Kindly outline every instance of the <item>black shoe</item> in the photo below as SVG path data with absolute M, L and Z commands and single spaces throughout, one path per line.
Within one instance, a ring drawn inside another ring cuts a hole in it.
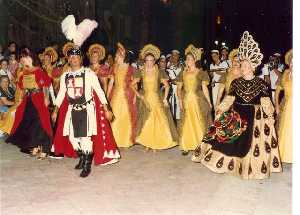
M 189 151 L 183 151 L 182 154 L 184 156 L 188 155 L 189 153 Z
M 85 159 L 84 161 L 84 155 L 82 151 L 80 150 L 78 151 L 76 151 L 79 158 L 79 162 L 78 163 L 75 167 L 75 169 L 83 169 Z
M 84 163 L 82 172 L 80 173 L 80 177 L 86 177 L 90 174 L 91 170 L 91 166 L 93 158 L 93 154 L 84 154 Z

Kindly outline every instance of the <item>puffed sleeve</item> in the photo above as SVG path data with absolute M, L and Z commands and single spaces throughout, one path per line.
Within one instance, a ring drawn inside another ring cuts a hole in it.
M 208 75 L 207 71 L 205 71 L 201 69 L 200 70 L 199 75 L 198 76 L 200 81 L 201 81 L 207 85 L 209 85 L 210 81 L 209 75 Z

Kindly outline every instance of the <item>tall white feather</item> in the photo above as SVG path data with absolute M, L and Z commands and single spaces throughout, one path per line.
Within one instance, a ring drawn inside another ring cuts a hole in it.
M 64 35 L 65 35 L 68 40 L 73 40 L 77 33 L 77 27 L 75 23 L 75 17 L 73 15 L 69 15 L 62 21 L 61 25 L 62 31 Z
M 95 20 L 85 19 L 78 25 L 75 24 L 75 18 L 73 15 L 69 15 L 62 21 L 61 25 L 63 34 L 65 35 L 68 40 L 72 40 L 73 41 L 75 45 L 80 47 L 83 43 L 90 35 L 95 28 L 97 28 L 98 24 Z

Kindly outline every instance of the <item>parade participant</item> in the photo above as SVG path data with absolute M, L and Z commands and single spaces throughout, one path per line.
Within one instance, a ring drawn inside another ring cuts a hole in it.
M 47 106 L 48 102 L 47 93 L 48 89 L 51 84 L 51 80 L 46 73 L 42 71 L 42 69 L 33 65 L 33 58 L 31 53 L 27 47 L 21 53 L 21 57 L 20 61 L 23 66 L 18 82 L 18 85 L 21 90 L 21 98 L 23 98 L 21 102 L 18 106 L 15 115 L 15 119 L 11 133 L 6 142 L 14 144 L 21 148 L 22 151 L 26 151 L 31 150 L 31 154 L 34 156 L 38 155 L 38 159 L 44 160 L 50 151 L 52 139 L 52 132 L 50 120 L 50 115 Z
M 229 173 L 240 177 L 244 179 L 264 179 L 269 177 L 271 172 L 281 172 L 282 170 L 278 147 L 278 143 L 274 125 L 274 109 L 266 83 L 261 79 L 254 75 L 256 67 L 261 64 L 263 56 L 257 44 L 247 30 L 243 34 L 239 48 L 239 58 L 241 62 L 242 77 L 233 81 L 230 88 L 229 94 L 217 108 L 217 116 L 212 126 L 211 125 L 199 146 L 198 146 L 192 159 L 195 162 L 200 162 L 211 170 L 217 173 Z
M 171 85 L 170 92 L 169 101 L 171 108 L 171 112 L 174 120 L 177 121 L 180 119 L 180 111 L 178 98 L 176 92 L 177 90 L 176 81 L 175 81 L 178 76 L 183 69 L 182 65 L 181 65 L 179 60 L 180 58 L 180 52 L 177 50 L 172 50 L 172 54 L 171 55 L 170 60 L 167 65 L 167 69 L 166 70 L 169 77 L 170 83 L 171 81 L 170 87 Z
M 117 162 L 120 155 L 116 146 L 108 120 L 113 116 L 109 109 L 107 101 L 98 79 L 94 72 L 89 69 L 82 66 L 82 60 L 80 48 L 73 48 L 68 51 L 68 61 L 70 66 L 70 70 L 66 72 L 61 76 L 60 84 L 60 88 L 55 102 L 56 110 L 52 115 L 52 120 L 56 120 L 58 108 L 60 108 L 57 131 L 54 140 L 55 154 L 64 154 L 65 156 L 74 157 L 78 156 L 80 160 L 74 169 L 83 169 L 79 176 L 84 177 L 88 176 L 91 171 L 92 160 L 94 159 L 95 164 L 101 164 L 103 165 Z
M 226 74 L 226 69 L 227 71 L 228 66 L 226 62 L 221 62 L 218 50 L 211 50 L 211 54 L 212 62 L 210 65 L 210 72 L 212 76 L 212 83 L 211 81 L 212 92 L 213 106 L 216 110 L 218 91 L 219 91 L 220 83 L 221 78 Z
M 222 76 L 220 80 L 220 84 L 219 89 L 216 106 L 217 107 L 220 103 L 224 95 L 223 94 L 227 95 L 229 93 L 229 89 L 232 81 L 240 77 L 241 75 L 240 64 L 238 56 L 238 49 L 234 49 L 230 52 L 229 56 L 229 60 L 232 62 L 232 66 L 230 67 L 229 68 L 226 74 L 227 75 Z
M 101 64 L 100 63 L 105 57 L 105 49 L 102 45 L 98 44 L 94 44 L 89 47 L 87 54 L 88 57 L 90 62 L 90 69 L 95 72 L 96 75 L 100 81 L 102 89 L 103 89 L 105 93 L 107 93 L 108 85 L 108 79 L 111 73 L 111 70 L 109 65 Z
M 201 59 L 202 54 L 202 50 L 194 47 L 193 45 L 189 45 L 185 50 L 186 60 L 186 66 L 182 72 L 179 75 L 177 79 L 177 95 L 179 99 L 179 104 L 181 111 L 181 124 L 180 128 L 179 145 L 183 155 L 187 155 L 189 151 L 193 151 L 201 141 L 206 131 L 208 125 L 211 124 L 211 105 L 208 88 L 209 82 L 209 77 L 206 71 L 203 71 L 201 67 L 199 67 L 199 62 Z
M 131 65 L 130 54 L 121 43 L 117 43 L 117 50 L 116 54 L 113 68 L 113 72 L 110 78 L 109 87 L 109 93 L 110 103 L 112 110 L 114 114 L 114 119 L 111 124 L 113 133 L 118 147 L 123 147 L 128 148 L 135 144 L 135 136 L 137 116 L 137 111 L 135 101 L 135 96 L 134 92 L 131 87 L 131 83 L 135 69 Z
M 293 141 L 292 115 L 293 93 L 293 54 L 291 49 L 285 54 L 285 63 L 290 67 L 285 70 L 283 74 L 279 85 L 276 90 L 275 97 L 276 111 L 279 116 L 279 130 L 278 132 L 280 157 L 281 157 L 282 162 L 291 163 L 293 162 L 293 149 L 292 151 Z M 284 91 L 284 100 L 280 106 L 279 95 L 281 91 Z
M 141 55 L 145 61 L 145 64 L 142 70 L 135 72 L 134 79 L 132 83 L 132 88 L 135 92 L 138 98 L 138 114 L 137 135 L 136 142 L 145 146 L 146 150 L 153 149 L 153 151 L 158 150 L 171 148 L 177 145 L 178 135 L 170 111 L 167 99 L 168 93 L 169 91 L 168 78 L 165 74 L 160 72 L 157 65 L 155 63 L 160 56 L 160 50 L 155 46 L 151 44 L 147 44 L 141 51 Z M 164 95 L 160 95 L 160 86 L 161 82 L 164 86 L 165 91 Z M 142 81 L 142 89 L 137 91 L 137 84 Z
M 42 67 L 43 69 L 51 79 L 52 82 L 50 88 L 49 86 L 49 91 L 51 96 L 52 102 L 55 100 L 54 89 L 56 89 L 56 94 L 58 90 L 58 84 L 61 71 L 57 68 L 54 66 L 58 58 L 58 55 L 56 51 L 53 47 L 47 47 L 42 54 L 39 54 L 39 58 L 42 63 Z M 55 88 L 53 86 L 54 84 Z
M 95 20 L 84 19 L 77 27 L 74 15 L 68 15 L 62 22 L 62 30 L 66 37 L 73 40 L 75 46 L 67 51 L 69 69 L 63 73 L 60 79 L 60 88 L 55 101 L 56 108 L 52 115 L 52 120 L 56 121 L 57 115 L 59 109 L 59 118 L 57 124 L 57 128 L 54 140 L 54 148 L 56 154 L 63 154 L 69 157 L 79 157 L 79 162 L 74 169 L 82 169 L 79 177 L 87 177 L 91 171 L 92 160 L 96 164 L 106 165 L 117 162 L 120 156 L 108 121 L 112 119 L 112 113 L 109 109 L 105 94 L 101 87 L 98 79 L 94 72 L 90 69 L 82 66 L 82 55 L 80 47 L 98 25 Z M 73 29 L 77 29 L 76 33 Z

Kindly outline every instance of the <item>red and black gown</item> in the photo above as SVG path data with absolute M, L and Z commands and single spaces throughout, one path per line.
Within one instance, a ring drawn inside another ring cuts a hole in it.
M 32 70 L 25 70 L 19 79 L 18 85 L 24 94 L 23 98 L 20 104 L 17 108 L 15 116 L 15 119 L 11 133 L 6 142 L 11 143 L 16 145 L 24 151 L 28 151 L 39 146 L 41 146 L 43 152 L 48 153 L 50 152 L 52 139 L 52 132 L 50 119 L 50 115 L 47 107 L 45 103 L 43 88 L 47 88 L 51 85 L 51 80 L 45 72 L 39 68 L 35 68 Z

